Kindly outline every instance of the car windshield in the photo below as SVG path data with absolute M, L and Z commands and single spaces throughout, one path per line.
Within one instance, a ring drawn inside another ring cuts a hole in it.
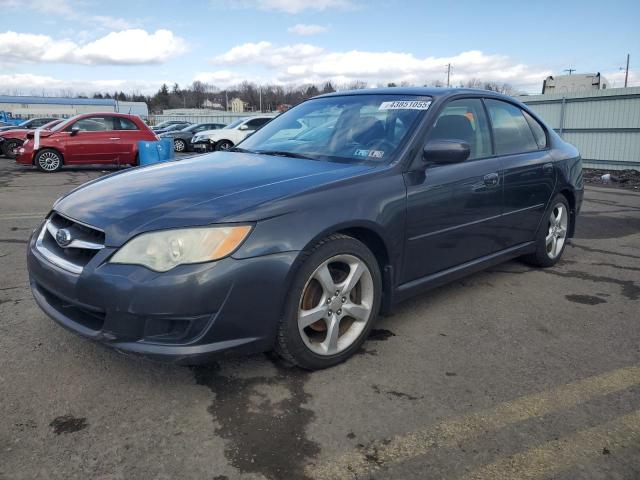
M 68 119 L 59 123 L 51 128 L 50 130 L 54 132 L 61 131 L 65 128 L 77 118 L 78 117 L 72 117 Z
M 239 119 L 224 127 L 222 128 L 227 129 L 231 129 L 235 128 L 244 122 L 247 119 L 241 118 L 243 119 Z
M 62 120 L 53 120 L 45 124 L 40 128 L 44 129 L 48 129 L 47 130 L 51 129 L 56 125 L 62 122 Z
M 302 103 L 273 120 L 242 142 L 239 149 L 251 152 L 296 157 L 349 162 L 364 162 L 387 163 L 393 160 L 395 154 L 404 143 L 431 104 L 431 98 L 422 96 L 400 95 L 357 94 L 353 95 L 322 97 Z

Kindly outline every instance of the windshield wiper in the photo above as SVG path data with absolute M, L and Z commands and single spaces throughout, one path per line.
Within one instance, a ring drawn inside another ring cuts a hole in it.
M 292 158 L 296 158 L 314 160 L 314 158 L 309 156 L 298 153 L 287 151 L 276 151 L 264 150 L 260 150 L 253 153 L 268 155 L 287 157 Z
M 239 147 L 233 147 L 227 150 L 232 152 L 247 153 L 253 153 L 251 154 L 259 153 L 257 152 Z

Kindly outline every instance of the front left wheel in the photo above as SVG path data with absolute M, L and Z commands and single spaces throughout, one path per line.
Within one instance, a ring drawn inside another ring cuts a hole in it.
M 305 369 L 314 370 L 330 367 L 346 360 L 356 352 L 366 339 L 376 319 L 380 306 L 382 287 L 381 276 L 377 260 L 368 248 L 358 240 L 345 235 L 335 234 L 322 241 L 303 256 L 288 297 L 283 318 L 279 322 L 276 350 L 283 358 Z
M 174 142 L 174 151 L 180 153 L 184 152 L 187 150 L 187 146 L 186 142 L 182 139 L 175 139 Z
M 221 140 L 215 145 L 214 150 L 217 151 L 226 151 L 232 148 L 234 145 L 231 141 L 227 140 Z
M 44 172 L 51 173 L 59 171 L 63 165 L 63 159 L 61 154 L 57 151 L 53 149 L 43 149 L 37 153 L 34 162 L 38 169 Z

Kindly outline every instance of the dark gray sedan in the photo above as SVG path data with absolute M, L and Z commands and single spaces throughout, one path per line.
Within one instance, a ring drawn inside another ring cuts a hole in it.
M 166 132 L 159 135 L 162 138 L 173 138 L 174 151 L 181 152 L 191 151 L 191 140 L 195 134 L 202 131 L 219 129 L 223 128 L 226 124 L 216 123 L 197 123 L 189 126 L 183 129 Z
M 27 255 L 31 288 L 39 306 L 63 327 L 122 351 L 183 363 L 205 362 L 227 351 L 257 352 L 275 349 L 285 359 L 307 369 L 325 368 L 346 360 L 361 348 L 379 315 L 410 296 L 519 256 L 537 268 L 556 264 L 574 231 L 583 196 L 581 157 L 577 149 L 563 140 L 524 104 L 495 92 L 462 89 L 391 88 L 338 92 L 308 100 L 278 116 L 230 150 L 113 174 L 90 182 L 59 199 L 30 240 Z

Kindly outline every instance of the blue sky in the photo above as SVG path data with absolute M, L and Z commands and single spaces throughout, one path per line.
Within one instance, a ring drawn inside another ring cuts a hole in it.
M 116 89 L 151 93 L 163 82 L 188 84 L 197 79 L 223 88 L 244 80 L 292 85 L 330 80 L 343 85 L 358 79 L 377 86 L 392 81 L 418 85 L 446 80 L 446 64 L 451 63 L 453 85 L 474 78 L 508 83 L 524 91 L 537 92 L 546 74 L 559 74 L 569 66 L 580 72 L 602 72 L 616 86 L 622 86 L 622 67 L 627 53 L 631 53 L 631 84 L 640 86 L 640 70 L 633 67 L 640 62 L 640 1 L 591 2 L 587 1 L 489 2 L 443 2 L 388 0 L 218 0 L 183 2 L 174 1 L 22 0 L 0 0 L 4 29 L 0 29 L 0 93 L 42 93 L 112 91 Z

